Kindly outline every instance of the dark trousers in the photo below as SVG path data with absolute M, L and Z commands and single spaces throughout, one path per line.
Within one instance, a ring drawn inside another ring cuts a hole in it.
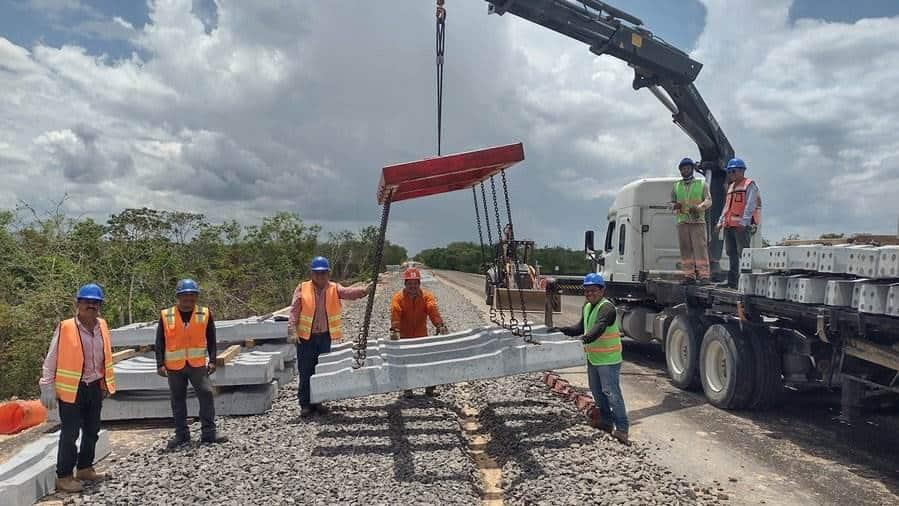
M 737 289 L 740 271 L 740 259 L 743 249 L 750 247 L 751 233 L 749 227 L 744 227 L 740 232 L 735 228 L 724 228 L 725 247 L 729 260 L 728 285 L 733 288 Z
M 95 449 L 100 428 L 101 412 L 103 393 L 98 380 L 88 385 L 80 381 L 74 404 L 58 401 L 61 424 L 60 439 L 58 447 L 57 464 L 57 477 L 71 477 L 76 466 L 78 470 L 92 467 L 95 456 Z M 76 448 L 76 441 L 81 431 L 80 450 Z
M 331 337 L 329 332 L 323 333 L 312 333 L 309 340 L 299 339 L 297 346 L 299 385 L 298 398 L 301 408 L 311 406 L 310 393 L 310 381 L 311 377 L 314 373 L 320 355 L 324 353 L 329 353 L 331 349 Z
M 199 416 L 201 423 L 201 429 L 202 437 L 211 437 L 215 435 L 216 431 L 214 419 L 215 411 L 213 395 L 209 379 L 205 367 L 192 367 L 186 364 L 183 369 L 176 371 L 167 371 L 167 377 L 171 395 L 171 403 L 176 435 L 181 436 L 189 436 L 189 431 L 187 423 L 187 389 L 188 381 L 192 385 L 199 403 Z

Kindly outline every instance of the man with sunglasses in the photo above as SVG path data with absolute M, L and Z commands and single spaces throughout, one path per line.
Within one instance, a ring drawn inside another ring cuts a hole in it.
M 104 298 L 103 290 L 96 284 L 91 283 L 83 286 L 76 293 L 76 316 L 60 322 L 51 341 L 48 353 L 43 364 L 43 373 L 40 382 L 42 404 L 49 410 L 55 409 L 58 403 L 61 426 L 56 469 L 56 490 L 70 493 L 79 492 L 83 489 L 81 481 L 99 481 L 106 477 L 95 471 L 93 465 L 100 426 L 102 399 L 107 395 L 115 393 L 115 389 L 110 334 L 106 321 L 98 316 Z M 75 446 L 80 431 L 81 435 L 80 449 Z
M 625 405 L 620 386 L 620 372 L 622 360 L 622 348 L 616 309 L 613 303 L 604 296 L 604 278 L 598 273 L 589 273 L 584 277 L 583 284 L 586 301 L 582 311 L 582 317 L 576 325 L 560 328 L 550 328 L 549 331 L 558 331 L 568 336 L 579 336 L 583 343 L 586 356 L 588 381 L 592 395 L 599 408 L 600 419 L 591 423 L 596 427 L 609 433 L 623 444 L 629 444 L 628 434 L 629 424 Z

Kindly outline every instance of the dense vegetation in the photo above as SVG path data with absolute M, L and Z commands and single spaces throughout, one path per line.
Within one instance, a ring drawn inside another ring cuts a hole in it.
M 482 265 L 484 258 L 492 259 L 492 251 L 485 251 L 483 255 L 479 244 L 468 242 L 455 242 L 443 247 L 423 250 L 414 259 L 434 268 L 476 273 L 483 272 Z M 527 262 L 533 265 L 538 263 L 542 274 L 575 275 L 583 275 L 591 269 L 583 251 L 566 249 L 557 246 L 553 247 L 536 248 Z
M 157 318 L 159 309 L 173 303 L 176 280 L 191 276 L 201 284 L 203 302 L 213 308 L 217 317 L 222 319 L 269 313 L 287 305 L 298 281 L 306 277 L 311 257 L 319 253 L 330 258 L 334 277 L 348 283 L 367 277 L 378 229 L 369 226 L 356 233 L 347 231 L 322 237 L 320 227 L 304 223 L 296 214 L 280 213 L 264 219 L 260 225 L 244 226 L 235 222 L 210 224 L 202 214 L 128 208 L 102 224 L 86 218 L 71 219 L 58 210 L 42 215 L 25 206 L 14 212 L 0 212 L 0 397 L 35 395 L 40 366 L 57 321 L 72 316 L 74 293 L 81 284 L 93 281 L 104 287 L 106 300 L 101 313 L 114 326 Z M 384 264 L 397 264 L 406 259 L 406 249 L 389 243 L 385 249 Z

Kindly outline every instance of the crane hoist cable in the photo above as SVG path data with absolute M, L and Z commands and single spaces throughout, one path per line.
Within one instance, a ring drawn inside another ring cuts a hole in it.
M 442 148 L 442 116 L 443 94 L 444 59 L 445 47 L 445 32 L 446 10 L 444 6 L 444 0 L 437 0 L 436 15 L 436 62 L 437 76 L 436 80 L 437 92 L 437 155 L 440 156 Z

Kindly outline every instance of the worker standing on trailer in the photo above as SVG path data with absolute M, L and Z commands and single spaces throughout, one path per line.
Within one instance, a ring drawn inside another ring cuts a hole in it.
M 739 276 L 740 258 L 744 248 L 750 247 L 752 235 L 761 223 L 761 196 L 758 188 L 754 181 L 744 176 L 747 167 L 742 159 L 734 158 L 729 161 L 726 167 L 730 183 L 728 187 L 725 204 L 717 225 L 717 229 L 724 229 L 725 248 L 729 259 L 729 268 L 727 284 L 730 288 L 737 288 Z
M 678 166 L 682 179 L 676 182 L 672 190 L 671 199 L 676 216 L 682 268 L 686 282 L 708 282 L 710 278 L 706 222 L 705 213 L 712 203 L 709 189 L 705 182 L 694 177 L 695 164 L 691 158 L 683 158 Z
M 102 399 L 116 391 L 109 329 L 105 320 L 99 317 L 99 311 L 104 299 L 103 290 L 96 284 L 91 283 L 81 286 L 76 295 L 76 316 L 60 322 L 51 341 L 47 355 L 43 363 L 42 376 L 39 382 L 42 404 L 50 411 L 58 406 L 61 424 L 56 465 L 56 490 L 70 493 L 79 492 L 83 489 L 81 481 L 100 481 L 106 476 L 96 472 L 93 466 L 96 445 L 100 428 Z M 80 449 L 75 446 L 80 431 L 81 435 Z
M 316 412 L 326 415 L 327 409 L 319 404 L 311 405 L 310 381 L 321 354 L 330 352 L 332 341 L 340 341 L 343 336 L 341 316 L 341 300 L 355 300 L 367 295 L 371 287 L 348 288 L 330 280 L 330 263 L 325 257 L 318 256 L 312 259 L 310 266 L 311 280 L 300 283 L 295 290 L 291 306 L 288 327 L 288 342 L 297 344 L 299 385 L 298 398 L 301 410 L 299 415 L 304 418 Z
M 428 336 L 427 320 L 430 319 L 436 330 L 438 335 L 444 335 L 448 332 L 438 308 L 437 301 L 433 294 L 421 288 L 421 274 L 418 268 L 409 268 L 403 273 L 404 288 L 392 296 L 391 307 L 391 321 L 390 336 L 391 340 L 424 337 Z M 436 396 L 436 386 L 430 386 L 425 388 L 425 394 L 429 396 Z M 413 396 L 413 390 L 405 390 L 404 394 L 408 399 Z
M 216 371 L 216 332 L 212 313 L 209 308 L 197 305 L 199 294 L 198 284 L 192 279 L 181 279 L 176 284 L 176 305 L 161 311 L 157 328 L 155 351 L 158 374 L 167 378 L 170 391 L 171 405 L 175 428 L 175 436 L 168 442 L 167 449 L 174 449 L 191 442 L 187 419 L 187 390 L 188 382 L 192 385 L 199 404 L 199 416 L 201 423 L 201 442 L 211 444 L 227 442 L 227 437 L 218 435 L 215 424 L 215 409 L 212 388 L 208 376 Z
M 622 360 L 622 348 L 616 309 L 613 303 L 604 296 L 605 285 L 603 277 L 596 273 L 589 273 L 584 277 L 583 284 L 586 301 L 582 310 L 582 317 L 576 325 L 560 328 L 551 328 L 550 331 L 559 331 L 568 336 L 579 336 L 583 343 L 587 361 L 587 376 L 592 395 L 599 408 L 601 419 L 593 425 L 609 433 L 622 443 L 629 444 L 628 434 L 629 424 L 625 404 L 620 387 L 620 372 Z

